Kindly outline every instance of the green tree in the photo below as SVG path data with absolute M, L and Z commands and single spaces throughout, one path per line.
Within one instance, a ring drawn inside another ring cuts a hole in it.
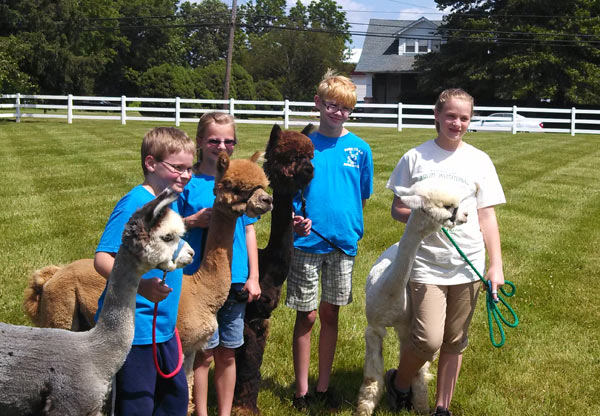
M 277 11 L 280 4 L 278 0 L 262 1 L 261 7 L 266 8 L 265 4 L 269 4 L 277 25 L 261 31 L 251 31 L 248 37 L 248 48 L 241 52 L 240 61 L 257 82 L 270 80 L 277 86 L 283 97 L 301 100 L 311 100 L 319 81 L 328 68 L 342 69 L 345 45 L 349 37 L 347 30 L 349 26 L 345 14 L 337 4 L 331 0 L 315 1 L 306 6 L 299 2 L 291 9 L 288 16 L 283 16 Z M 250 2 L 247 7 L 259 7 Z
M 18 62 L 15 56 L 14 50 L 20 49 L 15 47 L 15 41 L 14 37 L 8 37 L 6 38 L 0 38 L 0 94 L 11 94 L 16 93 L 29 94 L 36 93 L 38 88 L 32 81 L 30 76 L 19 69 Z
M 178 15 L 181 22 L 185 27 L 182 38 L 186 64 L 195 67 L 203 66 L 226 57 L 228 38 L 228 27 L 231 16 L 231 12 L 225 4 L 218 0 L 204 0 L 199 3 L 192 3 L 186 2 L 181 5 Z
M 204 67 L 196 69 L 197 77 L 203 81 L 212 98 L 222 98 L 223 94 L 225 70 L 225 61 L 214 62 Z M 252 76 L 240 65 L 234 63 L 232 66 L 232 76 L 230 88 L 230 98 L 252 100 L 256 99 L 256 90 Z M 205 96 L 199 96 L 196 98 L 210 98 Z
M 471 92 L 481 104 L 503 102 L 519 102 L 529 105 L 536 105 L 542 99 L 549 99 L 557 106 L 592 104 L 600 103 L 600 50 L 597 46 L 600 36 L 600 3 L 593 0 L 566 0 L 558 2 L 514 0 L 472 2 L 468 1 L 436 0 L 440 8 L 451 7 L 453 12 L 447 16 L 441 27 L 441 32 L 447 39 L 438 52 L 428 54 L 417 59 L 416 68 L 424 73 L 420 80 L 420 89 L 424 91 L 437 91 L 450 86 L 462 86 Z

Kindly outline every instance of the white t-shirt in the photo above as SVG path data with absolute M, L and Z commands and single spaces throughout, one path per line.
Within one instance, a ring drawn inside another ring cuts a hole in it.
M 485 274 L 485 247 L 479 224 L 477 209 L 505 203 L 505 197 L 494 166 L 488 155 L 465 142 L 456 151 L 447 151 L 438 146 L 433 139 L 408 151 L 400 160 L 391 175 L 386 187 L 393 190 L 395 186 L 410 187 L 414 184 L 426 179 L 440 179 L 440 183 L 449 181 L 460 190 L 463 201 L 468 210 L 468 219 L 466 223 L 449 230 L 453 239 L 481 274 Z M 475 281 L 479 278 L 466 263 L 445 235 L 440 231 L 425 238 L 418 249 L 411 273 L 411 281 L 421 283 L 443 285 L 456 285 Z

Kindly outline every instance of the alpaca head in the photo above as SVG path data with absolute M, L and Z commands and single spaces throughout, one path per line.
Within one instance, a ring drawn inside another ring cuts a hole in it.
M 154 199 L 135 212 L 125 227 L 122 238 L 122 244 L 140 260 L 140 267 L 145 270 L 156 268 L 168 271 L 183 267 L 190 263 L 195 251 L 181 238 L 185 231 L 185 227 L 180 216 L 169 208 L 172 202 L 176 200 L 179 194 L 168 187 Z
M 282 130 L 276 123 L 272 129 L 269 141 L 267 145 L 265 156 L 265 161 L 263 168 L 269 179 L 272 188 L 292 194 L 296 193 L 300 189 L 306 187 L 313 177 L 313 167 L 311 160 L 314 156 L 314 147 L 311 141 L 307 136 L 312 128 L 312 124 L 307 125 L 301 133 L 289 130 Z
M 448 182 L 435 179 L 428 179 L 416 183 L 411 188 L 406 188 L 398 186 L 394 189 L 394 193 L 400 198 L 402 202 L 412 210 L 419 210 L 440 227 L 451 228 L 457 225 L 461 225 L 467 221 L 467 210 L 462 203 L 462 193 L 455 185 Z
M 272 207 L 272 198 L 266 191 L 268 181 L 264 172 L 256 162 L 260 153 L 255 153 L 251 159 L 240 159 L 230 160 L 226 152 L 221 152 L 218 158 L 214 192 L 216 197 L 213 208 L 226 213 L 231 213 L 237 217 L 245 213 L 250 217 L 256 217 L 270 211 Z

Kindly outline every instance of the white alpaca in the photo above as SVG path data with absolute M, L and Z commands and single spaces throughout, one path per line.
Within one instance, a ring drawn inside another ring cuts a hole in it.
M 190 264 L 194 253 L 187 243 L 179 240 L 185 229 L 181 217 L 167 208 L 179 195 L 168 189 L 133 215 L 124 229 L 121 246 L 116 256 L 113 269 L 109 278 L 105 301 L 96 326 L 87 332 L 72 332 L 66 330 L 18 326 L 0 323 L 0 414 L 15 416 L 34 414 L 64 416 L 100 415 L 109 389 L 111 379 L 123 364 L 132 344 L 134 333 L 135 299 L 140 278 L 149 269 L 158 268 L 169 271 Z
M 410 188 L 396 187 L 393 192 L 412 210 L 401 240 L 387 249 L 375 262 L 367 278 L 366 287 L 366 314 L 368 323 L 365 332 L 366 347 L 363 382 L 359 394 L 356 415 L 371 415 L 382 395 L 384 382 L 383 343 L 387 327 L 394 327 L 401 345 L 408 338 L 411 317 L 408 298 L 407 284 L 418 247 L 424 238 L 444 227 L 451 228 L 467 221 L 467 213 L 464 207 L 460 207 L 460 193 L 448 191 L 450 184 L 428 179 L 414 185 Z M 427 384 L 432 377 L 428 371 L 429 363 L 426 363 L 412 382 L 413 406 L 418 413 L 425 413 L 429 412 Z

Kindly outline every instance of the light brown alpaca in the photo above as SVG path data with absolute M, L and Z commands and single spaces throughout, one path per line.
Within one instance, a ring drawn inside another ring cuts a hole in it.
M 185 356 L 185 367 L 191 389 L 193 382 L 191 375 L 195 352 L 203 347 L 217 327 L 216 314 L 226 300 L 231 284 L 231 262 L 233 238 L 236 219 L 244 213 L 253 218 L 272 210 L 272 197 L 265 192 L 268 182 L 264 171 L 255 163 L 258 153 L 250 160 L 234 160 L 230 162 L 226 153 L 221 153 L 217 162 L 217 175 L 215 179 L 215 199 L 201 267 L 193 276 L 184 276 L 179 308 L 177 326 Z M 83 324 L 94 326 L 93 316 L 97 308 L 97 301 L 107 281 L 94 270 L 92 260 L 85 259 L 74 262 L 55 272 L 57 266 L 48 266 L 35 272 L 25 293 L 24 308 L 35 324 L 51 324 L 63 329 L 82 330 Z M 82 315 L 87 319 L 75 319 L 80 311 L 91 311 Z M 49 274 L 50 279 L 43 283 Z M 53 284 L 54 279 L 59 279 Z

